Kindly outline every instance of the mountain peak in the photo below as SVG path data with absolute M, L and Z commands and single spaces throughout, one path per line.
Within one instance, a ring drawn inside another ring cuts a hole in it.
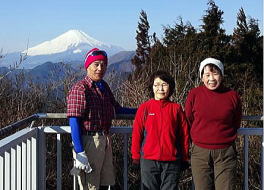
M 87 34 L 80 30 L 70 30 L 57 37 L 56 39 L 60 39 L 65 40 L 65 39 L 72 44 L 78 45 L 82 43 L 88 43 L 90 45 L 98 44 L 97 45 L 101 46 L 103 43 L 87 35 Z
M 59 37 L 66 38 L 75 38 L 77 40 L 81 40 L 81 39 L 86 37 L 87 35 L 83 32 L 80 30 L 76 30 L 72 29 L 74 30 L 70 30 L 64 33 L 57 37 L 58 39 Z
M 108 46 L 108 45 L 93 38 L 89 36 L 85 33 L 83 31 L 77 30 L 70 30 L 53 39 L 49 41 L 46 41 L 38 45 L 28 49 L 28 50 L 23 51 L 23 53 L 27 53 L 28 56 L 45 55 L 50 54 L 54 54 L 59 53 L 84 45 L 93 47 Z

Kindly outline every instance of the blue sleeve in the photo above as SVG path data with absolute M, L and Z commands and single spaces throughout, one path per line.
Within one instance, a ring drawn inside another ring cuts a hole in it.
M 76 153 L 83 152 L 84 150 L 81 137 L 81 128 L 79 122 L 79 118 L 77 117 L 70 117 L 69 120 L 69 124 L 71 128 L 71 135 L 74 147 L 74 149 Z
M 119 107 L 115 110 L 116 112 L 116 114 L 135 114 L 137 110 L 136 108 L 129 108 L 123 107 Z

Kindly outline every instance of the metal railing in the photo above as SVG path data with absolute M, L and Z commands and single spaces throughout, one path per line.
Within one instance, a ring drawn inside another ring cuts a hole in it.
M 23 129 L 12 135 L 5 138 L 0 141 L 0 190 L 12 189 L 31 190 L 45 190 L 46 188 L 46 133 L 54 133 L 57 137 L 57 189 L 62 190 L 62 180 L 61 176 L 62 172 L 61 139 L 61 134 L 70 133 L 70 126 L 43 126 L 33 127 L 34 123 L 37 119 L 57 119 L 66 118 L 66 114 L 61 113 L 57 114 L 50 113 L 46 114 L 35 114 L 27 118 L 6 127 L 0 130 L 0 136 L 6 133 L 18 128 L 26 123 L 32 122 L 31 123 L 28 128 Z M 262 156 L 261 167 L 261 188 L 264 190 L 263 181 L 263 145 L 264 147 L 263 138 L 263 128 L 241 128 L 237 131 L 239 135 L 243 135 L 244 141 L 244 189 L 248 189 L 249 184 L 248 183 L 249 141 L 248 137 L 251 135 L 257 135 L 262 136 L 262 148 L 261 152 Z M 123 172 L 123 178 L 124 190 L 129 189 L 128 184 L 128 140 L 132 130 L 131 127 L 111 127 L 111 133 L 118 133 L 124 135 L 123 148 L 123 163 L 124 167 Z M 118 115 L 115 119 L 129 120 L 133 119 L 134 115 Z M 263 116 L 247 116 L 242 118 L 245 120 L 263 120 Z M 77 185 L 76 180 L 74 180 L 74 188 Z

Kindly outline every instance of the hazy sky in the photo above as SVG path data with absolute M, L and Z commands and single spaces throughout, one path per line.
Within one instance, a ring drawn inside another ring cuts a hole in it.
M 103 42 L 121 46 L 128 50 L 132 50 L 136 48 L 136 41 L 135 39 L 137 26 L 141 9 L 146 11 L 150 25 L 150 34 L 157 33 L 157 37 L 162 37 L 163 33 L 163 26 L 173 26 L 181 15 L 184 22 L 189 21 L 196 29 L 202 24 L 201 19 L 207 8 L 207 0 L 112 0 L 47 0 L 43 1 L 33 0 L 3 0 L 0 5 L 0 16 L 1 20 L 0 33 L 0 48 L 4 51 L 1 53 L 6 53 L 23 50 L 27 48 L 27 44 L 31 47 L 48 40 L 50 40 L 71 29 L 81 30 L 96 39 Z M 233 29 L 236 25 L 236 16 L 240 8 L 243 7 L 246 15 L 259 20 L 260 29 L 263 30 L 263 4 L 262 0 L 216 0 L 215 3 L 220 9 L 224 11 L 224 23 L 222 27 L 226 30 L 228 34 L 232 33 Z

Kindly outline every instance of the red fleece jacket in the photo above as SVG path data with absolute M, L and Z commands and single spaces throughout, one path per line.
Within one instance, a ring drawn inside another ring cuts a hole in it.
M 208 89 L 204 86 L 200 86 L 191 90 L 188 95 L 185 105 L 185 111 L 188 122 L 191 128 L 191 138 L 194 144 L 201 147 L 211 149 L 215 149 L 224 148 L 230 146 L 235 140 L 237 136 L 237 129 L 240 127 L 242 110 L 241 107 L 241 102 L 238 94 L 234 91 L 221 86 L 218 90 L 213 91 Z
M 188 155 L 189 144 L 188 125 L 184 114 L 180 105 L 176 103 L 164 100 L 156 100 L 152 99 L 140 105 L 136 114 L 133 126 L 132 139 L 132 143 L 131 150 L 133 159 L 139 159 L 141 156 L 145 159 L 163 161 L 174 161 L 178 159 L 182 159 L 185 161 L 189 160 L 189 153 Z

